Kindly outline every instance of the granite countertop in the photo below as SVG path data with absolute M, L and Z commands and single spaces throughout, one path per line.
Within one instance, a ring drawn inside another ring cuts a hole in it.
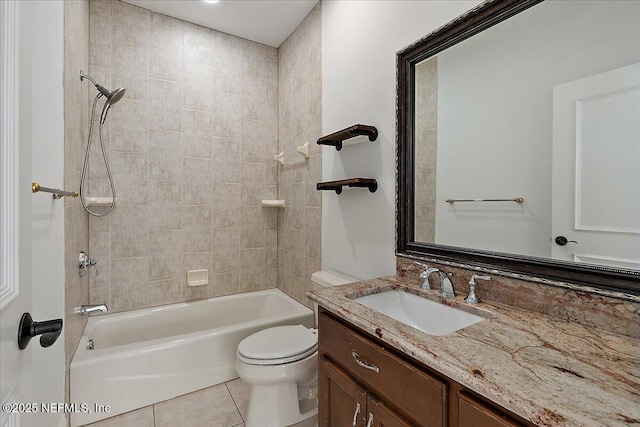
M 463 302 L 463 296 L 458 296 L 453 300 L 443 300 L 436 291 L 422 291 L 410 285 L 402 278 L 393 276 L 311 291 L 308 296 L 324 308 L 409 356 L 529 421 L 539 426 L 621 426 L 640 425 L 640 339 L 599 330 L 545 315 L 497 303 L 482 303 L 472 306 Z M 399 288 L 482 315 L 486 320 L 445 336 L 432 336 L 411 327 L 352 301 L 352 298 Z

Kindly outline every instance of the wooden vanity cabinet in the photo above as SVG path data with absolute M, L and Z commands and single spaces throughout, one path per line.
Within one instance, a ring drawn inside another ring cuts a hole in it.
M 335 427 L 343 427 L 347 426 L 360 427 L 409 427 L 413 425 L 382 402 L 378 400 L 370 393 L 365 390 L 351 377 L 338 367 L 328 360 L 321 358 L 319 369 L 319 385 L 321 392 L 320 399 L 322 403 L 319 408 L 320 425 Z
M 371 421 L 371 425 L 367 424 L 367 427 L 409 427 L 414 425 L 409 422 L 382 402 L 372 396 L 368 396 L 367 401 L 367 413 L 368 415 L 367 422 Z
M 521 425 L 504 414 L 497 411 L 481 402 L 469 395 L 463 392 L 458 392 L 458 425 L 461 427 L 516 427 Z
M 436 427 L 444 427 L 446 418 L 447 384 L 446 382 L 422 370 L 393 354 L 377 343 L 325 314 L 319 317 L 319 353 L 322 358 L 330 361 L 341 368 L 362 387 L 388 405 L 395 407 L 398 413 L 407 418 L 415 424 Z M 320 382 L 320 405 L 325 403 L 326 392 Z
M 381 342 L 321 309 L 319 319 L 319 427 L 396 427 L 413 426 L 436 427 L 499 427 L 534 426 L 526 421 L 521 422 L 491 404 L 484 402 L 456 382 L 422 367 L 417 363 L 404 357 Z

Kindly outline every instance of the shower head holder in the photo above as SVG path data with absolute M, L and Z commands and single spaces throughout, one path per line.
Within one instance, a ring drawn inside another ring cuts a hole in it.
M 111 106 L 119 101 L 123 96 L 125 92 L 125 88 L 118 88 L 112 91 L 99 84 L 94 78 L 89 75 L 85 74 L 80 69 L 80 80 L 83 81 L 86 77 L 96 88 L 101 94 L 97 97 L 104 96 L 106 99 L 101 115 L 100 123 L 102 124 L 106 119 L 107 113 Z

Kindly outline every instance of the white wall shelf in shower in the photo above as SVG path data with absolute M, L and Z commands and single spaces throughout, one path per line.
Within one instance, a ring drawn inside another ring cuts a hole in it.
M 85 202 L 88 207 L 107 207 L 111 206 L 113 199 L 112 197 L 101 197 L 89 196 L 85 198 Z
M 262 200 L 262 207 L 275 208 L 284 208 L 285 206 L 285 200 Z

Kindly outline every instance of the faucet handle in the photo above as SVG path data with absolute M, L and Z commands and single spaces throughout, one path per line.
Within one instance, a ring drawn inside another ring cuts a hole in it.
M 473 274 L 468 282 L 470 286 L 469 294 L 464 301 L 470 304 L 480 303 L 482 301 L 476 296 L 475 289 L 477 284 L 475 279 L 484 280 L 490 280 L 491 278 L 490 276 Z
M 424 269 L 419 275 L 420 278 L 423 279 L 427 279 L 429 274 L 429 272 L 428 272 L 430 268 L 428 265 L 417 261 L 414 261 L 414 264 L 418 265 L 424 268 Z
M 475 280 L 477 279 L 484 280 L 491 280 L 491 276 L 473 274 L 470 279 L 468 283 L 475 286 L 476 284 Z
M 420 287 L 424 290 L 430 290 L 431 288 L 428 279 L 431 273 L 439 271 L 438 269 L 429 267 L 428 265 L 414 260 L 414 264 L 418 265 L 424 268 L 424 269 L 419 275 L 420 278 L 423 279 L 423 283 Z

